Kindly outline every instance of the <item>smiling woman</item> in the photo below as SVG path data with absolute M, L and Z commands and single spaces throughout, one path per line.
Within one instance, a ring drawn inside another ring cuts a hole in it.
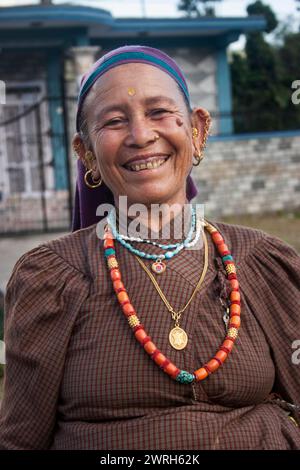
M 78 156 L 77 190 L 72 233 L 37 247 L 23 255 L 16 264 L 8 284 L 5 305 L 5 330 L 6 358 L 4 392 L 0 416 L 0 449 L 96 449 L 100 450 L 261 449 L 300 449 L 300 369 L 294 349 L 299 340 L 300 322 L 300 257 L 292 247 L 263 231 L 204 219 L 190 200 L 197 194 L 190 172 L 202 159 L 210 122 L 209 112 L 199 107 L 191 109 L 186 81 L 177 64 L 163 52 L 149 47 L 126 46 L 110 52 L 97 61 L 82 79 L 73 144 Z M 150 228 L 152 236 L 132 232 L 134 206 L 139 206 L 141 230 Z M 101 220 L 104 228 L 100 237 L 97 207 L 111 202 L 109 214 Z M 126 210 L 121 203 L 124 195 L 127 199 Z M 162 212 L 152 211 L 155 205 Z
M 186 203 L 186 194 L 185 181 L 192 168 L 193 143 L 191 123 L 202 133 L 203 127 L 203 110 L 199 109 L 189 113 L 183 95 L 179 90 L 174 79 L 158 68 L 144 63 L 131 63 L 118 66 L 107 71 L 93 86 L 84 102 L 84 113 L 87 124 L 84 139 L 88 147 L 84 146 L 79 133 L 73 141 L 84 164 L 86 150 L 90 150 L 95 158 L 91 167 L 93 171 L 93 179 L 98 180 L 102 177 L 114 196 L 114 205 L 118 205 L 119 196 L 126 194 L 130 205 L 138 201 L 149 206 L 154 203 L 182 204 Z M 135 89 L 134 96 L 127 91 Z M 98 110 L 100 101 L 102 110 Z

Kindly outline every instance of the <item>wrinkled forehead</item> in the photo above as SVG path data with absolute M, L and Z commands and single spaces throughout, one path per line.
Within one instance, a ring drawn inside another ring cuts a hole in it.
M 181 107 L 185 104 L 184 95 L 176 81 L 166 72 L 150 64 L 136 63 L 128 63 L 119 65 L 109 70 L 97 79 L 97 80 L 92 86 L 85 100 L 85 109 L 97 107 L 107 101 L 116 101 L 119 99 L 130 99 L 132 102 L 154 96 L 164 96 L 168 99 L 173 101 Z

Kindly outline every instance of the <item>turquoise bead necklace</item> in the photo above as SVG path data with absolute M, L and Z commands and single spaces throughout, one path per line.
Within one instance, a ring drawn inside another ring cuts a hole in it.
M 191 241 L 196 227 L 197 229 L 196 215 L 194 207 L 191 207 L 191 211 L 192 215 L 191 220 L 191 227 L 185 240 L 174 244 L 160 244 L 149 239 L 145 239 L 125 236 L 120 234 L 116 228 L 116 219 L 115 210 L 113 210 L 108 214 L 107 219 L 111 227 L 114 238 L 116 239 L 126 248 L 132 253 L 142 258 L 155 260 L 151 267 L 156 274 L 160 274 L 165 271 L 166 265 L 164 262 L 165 259 L 170 259 L 177 254 L 184 248 L 194 245 L 200 237 L 201 230 L 197 230 L 196 235 L 193 241 Z M 163 254 L 150 254 L 133 247 L 128 241 L 136 241 L 151 244 L 159 247 L 163 250 L 168 250 Z M 173 248 L 173 251 L 169 251 Z

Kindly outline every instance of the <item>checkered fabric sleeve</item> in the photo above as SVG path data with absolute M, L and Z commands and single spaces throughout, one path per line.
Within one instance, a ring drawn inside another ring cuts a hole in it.
M 62 258 L 45 246 L 40 246 L 24 254 L 15 265 L 7 286 L 5 306 L 4 338 L 6 345 L 6 360 L 4 384 L 4 395 L 0 412 L 0 449 L 47 449 L 52 441 L 56 417 L 57 403 L 67 347 L 76 315 L 89 292 L 89 281 L 85 275 L 69 264 Z
M 245 280 L 242 271 L 240 281 L 243 288 L 243 294 L 244 300 L 256 317 L 263 330 L 270 348 L 276 372 L 274 391 L 278 393 L 286 400 L 300 406 L 300 256 L 290 245 L 271 235 L 266 234 L 263 238 L 249 254 L 246 261 L 247 268 L 244 272 Z M 253 280 L 252 282 L 246 282 L 246 276 Z

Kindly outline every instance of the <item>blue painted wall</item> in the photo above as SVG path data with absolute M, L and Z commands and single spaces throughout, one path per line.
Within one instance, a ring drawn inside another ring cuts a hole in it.
M 63 110 L 62 103 L 61 73 L 61 55 L 59 51 L 53 50 L 54 51 L 49 51 L 47 65 L 47 85 L 48 97 L 50 98 L 49 105 L 49 119 L 51 127 L 51 139 L 52 151 L 54 162 L 55 184 L 55 190 L 63 190 L 68 188 L 67 181 L 67 157 L 64 144 L 64 126 L 62 110 Z

